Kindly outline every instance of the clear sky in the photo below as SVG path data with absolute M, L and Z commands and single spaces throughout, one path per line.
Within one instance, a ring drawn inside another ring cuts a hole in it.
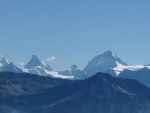
M 48 57 L 55 56 L 56 60 L 51 62 L 55 69 L 61 69 L 68 68 L 70 65 L 75 64 L 79 65 L 81 67 L 85 66 L 90 59 L 96 55 L 106 50 L 110 49 L 128 63 L 133 64 L 133 63 L 140 64 L 150 64 L 150 2 L 149 0 L 0 0 L 0 54 L 8 57 L 16 62 L 22 61 L 26 62 L 30 58 L 32 54 L 36 54 L 43 59 Z

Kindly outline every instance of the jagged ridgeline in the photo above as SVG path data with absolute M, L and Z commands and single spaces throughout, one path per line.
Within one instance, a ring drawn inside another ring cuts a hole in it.
M 26 73 L 35 74 L 39 76 L 44 76 L 54 78 L 68 79 L 75 80 L 79 80 L 86 79 L 94 75 L 99 72 L 107 73 L 112 75 L 116 77 L 120 77 L 133 79 L 137 80 L 147 86 L 150 87 L 150 76 L 149 78 L 150 72 L 150 65 L 129 65 L 122 60 L 118 56 L 113 54 L 112 51 L 108 50 L 103 53 L 98 55 L 89 61 L 86 66 L 82 70 L 77 67 L 79 66 L 75 65 L 72 65 L 70 69 L 56 71 L 56 70 L 52 68 L 51 64 L 44 62 L 36 55 L 32 55 L 31 59 L 28 62 L 21 66 L 15 65 L 15 63 L 8 60 L 5 57 L 1 58 L 0 63 L 0 72 L 9 72 L 22 73 Z
M 0 113 L 149 113 L 150 109 L 150 89 L 135 80 L 126 79 L 114 77 L 108 74 L 99 73 L 87 79 L 83 80 L 69 80 L 54 78 L 45 77 L 34 75 L 22 73 L 22 74 L 2 72 L 0 74 Z

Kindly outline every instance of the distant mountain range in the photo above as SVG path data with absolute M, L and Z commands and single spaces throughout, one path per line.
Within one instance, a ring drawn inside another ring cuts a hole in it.
M 90 61 L 88 63 L 86 67 L 82 70 L 79 69 L 76 65 L 72 65 L 70 69 L 62 71 L 55 71 L 50 65 L 46 63 L 41 61 L 36 55 L 32 55 L 32 58 L 29 60 L 30 61 L 21 67 L 16 66 L 13 62 L 11 62 L 5 58 L 1 58 L 0 63 L 0 72 L 7 72 L 24 73 L 35 74 L 40 76 L 44 76 L 48 77 L 66 79 L 76 80 L 80 80 L 88 78 L 94 75 L 99 72 L 107 73 L 113 76 L 118 77 L 128 78 L 137 80 L 149 87 L 150 87 L 150 66 L 148 65 L 129 65 L 118 57 L 119 56 L 114 56 L 112 52 L 110 51 L 105 51 L 105 52 L 95 57 Z
M 46 63 L 41 61 L 36 55 L 32 55 L 32 57 L 29 62 L 21 67 L 21 66 L 19 67 L 12 62 L 11 62 L 7 59 L 3 57 L 0 61 L 0 72 L 9 72 L 20 73 L 24 73 L 35 74 L 40 76 L 44 76 L 57 78 L 68 79 L 73 79 L 73 76 L 65 76 L 60 74 L 52 69 L 49 65 L 50 64 L 46 64 Z
M 105 52 L 93 58 L 82 71 L 76 65 L 72 65 L 70 69 L 58 72 L 53 69 L 50 65 L 46 63 L 41 61 L 36 55 L 33 55 L 29 62 L 21 67 L 19 67 L 5 58 L 1 58 L 0 63 L 0 113 L 150 113 L 150 65 L 129 65 L 122 60 L 118 57 L 113 55 L 112 51 L 105 51 Z
M 1 72 L 0 75 L 0 113 L 149 113 L 150 109 L 150 89 L 137 81 L 128 79 L 114 77 L 108 74 L 98 73 L 87 79 L 83 80 L 71 80 L 46 77 L 40 76 L 24 73 L 20 74 L 15 73 Z

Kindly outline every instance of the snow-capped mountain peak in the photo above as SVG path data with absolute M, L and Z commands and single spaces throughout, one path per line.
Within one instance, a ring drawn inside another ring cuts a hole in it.
M 11 62 L 4 57 L 3 56 L 0 60 L 0 71 L 7 72 L 11 72 L 20 73 L 23 71 L 18 67 L 12 62 Z
M 10 62 L 4 57 L 2 57 L 0 61 L 0 66 L 8 65 Z
M 127 64 L 123 62 L 120 58 L 113 55 L 112 51 L 108 50 L 109 51 L 106 51 L 103 53 L 93 58 L 88 64 L 84 70 L 86 74 L 86 75 L 91 76 L 97 73 L 97 72 L 112 73 L 112 69 L 114 68 L 119 64 L 125 65 Z
M 25 68 L 32 68 L 36 66 L 43 66 L 43 65 L 39 58 L 37 57 L 39 56 L 33 55 L 32 56 L 32 57 L 29 62 L 25 65 Z
M 24 67 L 26 70 L 26 71 L 30 73 L 42 75 L 45 74 L 45 66 L 42 62 L 38 57 L 39 56 L 33 55 L 32 56 L 32 57 L 29 61 Z
M 37 68 L 44 68 L 48 70 L 52 70 L 49 64 L 45 63 L 45 62 L 40 60 L 38 56 L 34 55 L 32 55 L 32 57 L 28 63 L 24 66 L 26 69 Z
M 36 55 L 32 55 L 32 57 L 30 61 L 24 66 L 24 70 L 29 73 L 36 74 L 42 76 L 52 77 L 56 78 L 69 79 L 73 79 L 72 75 L 71 77 L 70 77 L 63 75 L 61 75 L 57 72 L 52 69 L 49 65 L 48 63 L 47 65 L 47 63 L 40 60 Z
M 52 70 L 52 69 L 49 64 L 48 64 L 45 62 L 41 61 L 38 57 L 39 56 L 33 55 L 32 56 L 32 57 L 26 65 L 23 64 L 20 66 L 19 67 L 12 62 L 11 62 L 4 57 L 3 56 L 0 60 L 0 72 L 7 72 L 22 73 L 27 73 L 36 74 L 42 76 L 52 77 L 54 78 L 69 79 L 73 79 L 73 76 L 68 76 L 59 74 L 57 71 Z

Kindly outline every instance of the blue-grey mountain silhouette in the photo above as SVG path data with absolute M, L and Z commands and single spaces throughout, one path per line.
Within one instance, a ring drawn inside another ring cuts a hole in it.
M 107 74 L 99 73 L 87 79 L 83 80 L 66 80 L 62 79 L 50 78 L 34 75 L 25 74 L 7 73 L 0 73 L 0 113 L 6 113 L 15 111 L 19 113 L 77 113 L 133 113 L 149 113 L 150 109 L 150 89 L 135 80 L 126 79 L 122 78 L 117 78 Z

